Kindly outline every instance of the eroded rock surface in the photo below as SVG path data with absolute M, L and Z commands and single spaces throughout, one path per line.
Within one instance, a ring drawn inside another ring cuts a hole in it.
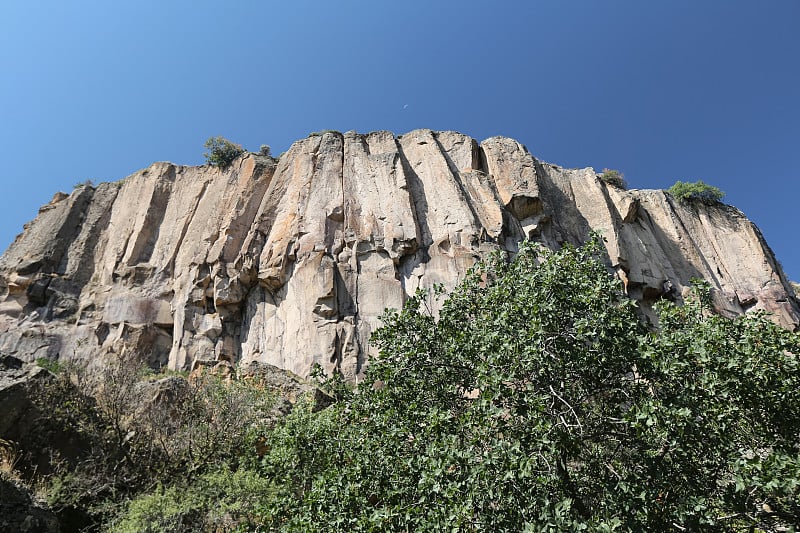
M 91 358 L 109 354 L 137 354 L 156 366 L 186 369 L 215 361 L 262 362 L 305 376 L 315 363 L 358 380 L 370 355 L 369 337 L 385 307 L 401 308 L 406 296 L 439 283 L 452 288 L 468 267 L 489 250 L 516 251 L 522 238 L 536 239 L 551 247 L 584 242 L 592 228 L 601 231 L 607 241 L 609 263 L 645 310 L 659 298 L 681 299 L 694 276 L 710 281 L 718 310 L 732 315 L 754 309 L 766 309 L 786 328 L 798 327 L 798 305 L 783 273 L 757 228 L 732 206 L 678 203 L 662 191 L 617 189 L 603 183 L 593 169 L 565 169 L 536 160 L 522 144 L 496 136 L 480 143 L 460 133 L 416 130 L 397 138 L 390 132 L 321 134 L 298 141 L 278 160 L 250 153 L 224 170 L 209 166 L 188 167 L 159 162 L 122 180 L 54 196 L 0 259 L 0 351 L 29 361 L 38 358 Z
M 0 356 L 0 420 L 0 440 L 10 439 L 18 442 L 30 428 L 30 420 L 34 414 L 34 407 L 31 401 L 30 390 L 37 382 L 46 382 L 53 377 L 51 373 L 37 365 L 26 364 L 21 360 L 12 356 Z

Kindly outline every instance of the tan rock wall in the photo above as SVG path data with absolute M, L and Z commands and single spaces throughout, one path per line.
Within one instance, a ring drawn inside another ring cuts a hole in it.
M 661 191 L 619 190 L 604 184 L 592 169 L 565 169 L 536 160 L 515 140 L 497 137 L 478 142 L 460 133 L 417 130 L 399 137 L 385 132 L 316 135 L 295 143 L 279 161 L 252 154 L 237 160 L 226 170 L 157 163 L 118 182 L 54 197 L 0 259 L 0 350 L 29 360 L 38 357 L 99 357 L 109 354 L 134 354 L 156 364 L 185 369 L 203 360 L 262 361 L 305 376 L 315 363 L 357 380 L 372 352 L 368 341 L 386 307 L 400 308 L 408 295 L 441 282 L 450 289 L 478 258 L 494 248 L 514 253 L 521 239 L 532 238 L 553 247 L 584 242 L 591 228 L 603 232 L 610 264 L 645 310 L 660 297 L 680 300 L 693 276 L 710 281 L 718 309 L 728 315 L 763 308 L 789 329 L 798 325 L 798 307 L 773 256 L 756 227 L 732 206 L 681 205 Z

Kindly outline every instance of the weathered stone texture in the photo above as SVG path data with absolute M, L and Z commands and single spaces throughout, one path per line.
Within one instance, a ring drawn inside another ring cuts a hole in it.
M 440 283 L 450 288 L 481 255 L 498 248 L 514 254 L 522 238 L 536 239 L 551 247 L 583 242 L 593 228 L 607 239 L 609 264 L 646 312 L 659 297 L 680 301 L 694 276 L 710 281 L 718 310 L 732 315 L 752 309 L 766 309 L 785 327 L 796 328 L 800 314 L 788 283 L 757 228 L 730 205 L 679 204 L 662 191 L 622 190 L 604 184 L 593 169 L 565 169 L 536 160 L 521 143 L 497 136 L 479 143 L 460 133 L 417 130 L 398 137 L 388 132 L 319 134 L 297 142 L 278 161 L 251 153 L 224 169 L 156 163 L 120 182 L 78 188 L 70 195 L 56 194 L 0 259 L 0 351 L 28 360 L 38 357 L 85 358 L 132 351 L 154 364 L 187 369 L 196 361 L 262 362 L 305 376 L 315 363 L 357 380 L 371 352 L 369 340 L 385 307 L 399 308 L 413 291 Z

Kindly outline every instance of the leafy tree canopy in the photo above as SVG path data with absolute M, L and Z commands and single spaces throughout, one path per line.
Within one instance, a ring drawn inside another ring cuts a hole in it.
M 220 136 L 215 137 L 211 137 L 206 141 L 204 145 L 208 152 L 204 153 L 207 163 L 223 168 L 229 166 L 234 160 L 245 152 L 242 146 L 234 143 Z
M 732 320 L 712 314 L 706 303 L 709 288 L 700 286 L 687 305 L 659 304 L 659 331 L 650 331 L 598 258 L 603 246 L 596 238 L 585 247 L 554 252 L 526 242 L 512 263 L 498 254 L 477 265 L 445 302 L 437 318 L 426 308 L 427 295 L 418 292 L 401 311 L 387 312 L 384 327 L 372 335 L 381 355 L 367 370 L 367 379 L 355 392 L 338 383 L 339 403 L 319 413 L 297 408 L 268 438 L 268 451 L 255 467 L 275 484 L 272 496 L 261 503 L 260 520 L 273 529 L 335 531 L 751 531 L 775 531 L 800 525 L 800 379 L 798 335 L 779 329 L 763 315 L 751 314 Z

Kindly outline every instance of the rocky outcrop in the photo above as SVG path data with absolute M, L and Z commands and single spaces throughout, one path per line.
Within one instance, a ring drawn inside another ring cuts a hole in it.
M 681 299 L 694 276 L 711 282 L 717 309 L 730 315 L 763 308 L 788 329 L 798 326 L 798 307 L 783 273 L 756 227 L 730 205 L 680 204 L 662 191 L 617 189 L 603 183 L 593 169 L 565 169 L 536 160 L 519 142 L 498 136 L 479 143 L 460 133 L 418 130 L 396 137 L 389 132 L 320 134 L 298 141 L 278 160 L 249 153 L 224 170 L 212 166 L 188 167 L 159 162 L 118 182 L 78 188 L 71 194 L 54 196 L 0 259 L 0 351 L 28 360 L 39 358 L 94 358 L 108 353 L 137 354 L 153 364 L 182 369 L 213 361 L 262 362 L 306 376 L 314 363 L 357 380 L 371 352 L 368 339 L 385 307 L 400 308 L 409 293 L 440 283 L 452 288 L 464 271 L 486 252 L 498 249 L 514 254 L 521 239 L 535 239 L 552 247 L 583 242 L 593 228 L 607 239 L 609 263 L 645 310 L 659 298 Z
M 0 360 L 0 411 L 0 440 L 10 439 L 18 442 L 30 428 L 30 421 L 36 410 L 31 402 L 30 389 L 35 384 L 49 381 L 53 376 L 50 372 L 36 365 L 26 364 L 20 359 L 10 356 L 2 356 Z
M 30 489 L 18 481 L 0 474 L 0 531 L 26 533 L 57 533 L 61 530 L 56 516 L 44 503 L 35 497 Z

